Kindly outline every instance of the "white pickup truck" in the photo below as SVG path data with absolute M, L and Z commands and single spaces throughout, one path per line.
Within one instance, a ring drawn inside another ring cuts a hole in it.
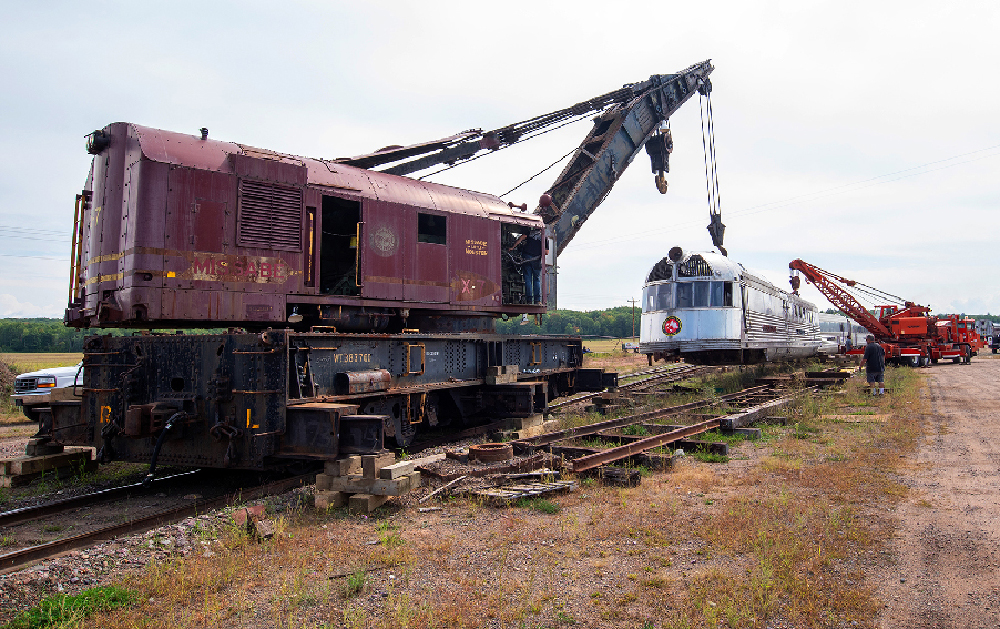
M 16 406 L 21 407 L 25 415 L 33 421 L 38 421 L 40 413 L 48 411 L 49 394 L 52 390 L 82 384 L 83 380 L 82 362 L 76 365 L 63 367 L 55 367 L 18 375 L 15 381 L 14 393 L 11 397 Z

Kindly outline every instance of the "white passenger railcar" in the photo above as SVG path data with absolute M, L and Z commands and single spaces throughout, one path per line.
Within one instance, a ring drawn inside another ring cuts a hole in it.
M 738 263 L 716 253 L 694 253 L 687 255 L 678 247 L 673 247 L 668 256 L 655 264 L 646 278 L 641 319 L 640 352 L 648 355 L 650 364 L 659 359 L 672 360 L 683 358 L 688 362 L 703 364 L 750 364 L 816 355 L 822 342 L 817 323 L 817 309 L 813 304 L 780 289 Z
M 869 333 L 867 329 L 855 322 L 844 314 L 817 313 L 817 322 L 823 343 L 818 351 L 823 354 L 833 354 L 842 353 L 843 350 L 866 346 L 866 338 Z

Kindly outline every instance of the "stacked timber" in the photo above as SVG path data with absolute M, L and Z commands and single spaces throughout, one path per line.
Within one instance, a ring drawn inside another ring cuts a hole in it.
M 98 464 L 93 458 L 93 449 L 86 447 L 54 447 L 46 448 L 44 444 L 29 443 L 27 450 L 34 454 L 0 459 L 0 488 L 16 487 L 25 485 L 44 476 L 68 478 L 97 470 Z
M 394 453 L 386 452 L 381 454 L 348 456 L 326 462 L 324 473 L 316 475 L 315 505 L 318 510 L 346 506 L 353 512 L 368 513 L 382 505 L 392 496 L 400 496 L 420 487 L 421 481 L 420 474 L 416 467 L 444 457 L 444 453 L 428 458 L 396 462 Z
M 594 398 L 593 397 L 594 404 L 585 407 L 585 412 L 595 412 L 603 415 L 607 415 L 622 409 L 624 404 L 630 401 L 621 395 L 617 389 L 612 389 L 602 393 Z

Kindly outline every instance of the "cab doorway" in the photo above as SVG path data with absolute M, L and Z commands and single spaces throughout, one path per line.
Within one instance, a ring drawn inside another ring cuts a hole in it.
M 361 218 L 361 203 L 337 197 L 324 195 L 322 202 L 322 233 L 320 249 L 320 269 L 319 286 L 321 294 L 357 296 L 361 294 L 357 282 L 358 248 L 359 225 Z

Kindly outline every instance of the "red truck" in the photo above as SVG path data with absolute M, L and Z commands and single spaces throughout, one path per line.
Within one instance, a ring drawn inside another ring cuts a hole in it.
M 870 331 L 885 351 L 886 361 L 890 363 L 923 366 L 945 359 L 966 363 L 984 346 L 976 329 L 974 320 L 957 315 L 930 316 L 930 307 L 916 304 L 872 287 L 838 276 L 798 259 L 789 264 L 793 292 L 797 295 L 800 273 L 824 295 L 836 307 Z M 853 292 L 860 292 L 871 298 L 894 300 L 898 304 L 878 305 L 876 315 L 863 306 Z M 865 349 L 861 347 L 844 352 L 853 355 L 862 355 Z

